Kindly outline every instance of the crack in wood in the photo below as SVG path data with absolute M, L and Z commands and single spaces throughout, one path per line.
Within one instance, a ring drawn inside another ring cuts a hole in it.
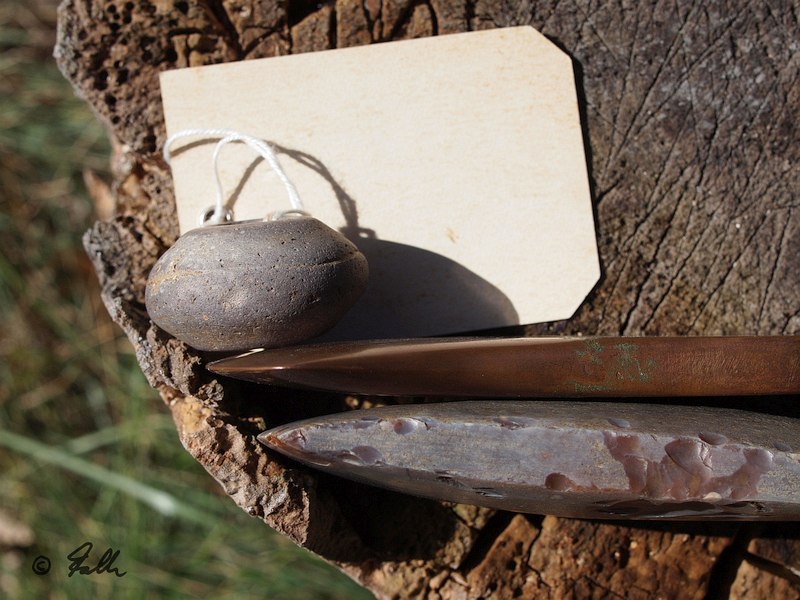
M 743 554 L 743 559 L 756 567 L 776 576 L 786 580 L 799 587 L 800 592 L 800 570 L 788 566 L 765 558 L 748 551 Z
M 704 600 L 729 600 L 732 587 L 748 546 L 755 533 L 755 528 L 750 525 L 744 524 L 739 526 L 730 543 L 718 556 L 709 574 L 708 584 Z
M 225 7 L 223 0 L 199 0 L 200 4 L 207 13 L 212 22 L 216 23 L 220 32 L 222 33 L 227 45 L 233 50 L 238 60 L 244 59 L 245 53 L 240 42 L 239 32 L 231 20 L 229 15 Z
M 458 568 L 462 574 L 467 574 L 480 564 L 487 556 L 497 538 L 507 529 L 513 518 L 514 514 L 503 511 L 497 511 L 488 521 L 484 527 L 480 530 L 469 551 L 462 560 Z

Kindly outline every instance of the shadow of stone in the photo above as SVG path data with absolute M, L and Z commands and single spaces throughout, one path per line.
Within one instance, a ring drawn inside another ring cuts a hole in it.
M 275 149 L 314 171 L 329 184 L 339 204 L 346 225 L 340 231 L 356 245 L 367 258 L 370 270 L 370 279 L 366 292 L 339 324 L 330 332 L 317 340 L 322 341 L 399 337 L 415 337 L 485 329 L 505 325 L 519 325 L 519 317 L 511 301 L 495 286 L 462 265 L 442 255 L 417 247 L 378 238 L 377 233 L 360 225 L 356 201 L 338 182 L 327 167 L 316 157 L 292 148 L 276 145 Z
M 365 293 L 338 324 L 318 341 L 429 336 L 460 331 L 480 330 L 495 327 L 500 323 L 519 324 L 519 317 L 510 300 L 495 286 L 460 264 L 444 256 L 416 247 L 380 239 L 363 237 L 352 240 L 367 258 L 370 270 L 370 279 Z

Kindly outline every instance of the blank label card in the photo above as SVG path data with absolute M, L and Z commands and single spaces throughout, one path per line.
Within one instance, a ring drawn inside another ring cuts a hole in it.
M 163 72 L 161 83 L 168 135 L 190 128 L 222 128 L 240 131 L 270 142 L 312 216 L 347 235 L 366 254 L 371 270 L 367 292 L 327 339 L 426 336 L 569 318 L 599 278 L 595 230 L 571 59 L 531 27 L 516 27 Z M 226 198 L 237 220 L 261 218 L 274 211 L 290 208 L 284 187 L 266 163 L 243 144 L 230 144 L 222 150 L 218 164 Z M 199 137 L 174 143 L 172 164 L 181 232 L 194 228 L 216 198 L 210 156 L 217 140 Z

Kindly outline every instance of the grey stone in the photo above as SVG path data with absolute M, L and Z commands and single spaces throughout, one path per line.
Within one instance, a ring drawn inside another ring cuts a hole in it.
M 273 221 L 248 221 L 200 228 L 187 232 L 157 261 L 148 278 L 146 290 L 146 306 L 151 319 L 164 330 L 196 349 L 208 351 L 240 351 L 261 347 L 274 347 L 298 343 L 324 333 L 338 321 L 364 291 L 368 276 L 367 261 L 361 252 L 341 234 L 315 219 L 307 217 L 294 217 Z

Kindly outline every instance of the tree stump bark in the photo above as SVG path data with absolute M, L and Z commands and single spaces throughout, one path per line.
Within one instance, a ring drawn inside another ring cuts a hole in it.
M 494 27 L 531 24 L 570 54 L 576 63 L 604 277 L 570 321 L 527 327 L 526 334 L 800 334 L 800 182 L 797 116 L 800 112 L 800 33 L 797 4 L 789 1 L 637 2 L 462 0 L 337 0 L 330 2 L 255 0 L 65 0 L 61 7 L 57 59 L 65 75 L 107 126 L 116 148 L 113 162 L 117 216 L 88 230 L 84 241 L 102 283 L 102 297 L 113 318 L 127 332 L 145 374 L 172 412 L 183 444 L 243 509 L 333 563 L 382 598 L 564 598 L 569 597 L 800 598 L 800 528 L 794 525 L 605 523 L 511 514 L 417 499 L 323 476 L 269 453 L 254 440 L 259 430 L 285 421 L 375 403 L 375 399 L 292 392 L 227 381 L 223 385 L 203 369 L 203 357 L 151 324 L 144 308 L 144 283 L 154 261 L 178 236 L 170 173 L 160 156 L 164 130 L 157 76 L 160 70 Z M 796 418 L 796 398 L 775 400 L 768 409 Z M 741 401 L 716 399 L 717 404 L 742 406 Z

